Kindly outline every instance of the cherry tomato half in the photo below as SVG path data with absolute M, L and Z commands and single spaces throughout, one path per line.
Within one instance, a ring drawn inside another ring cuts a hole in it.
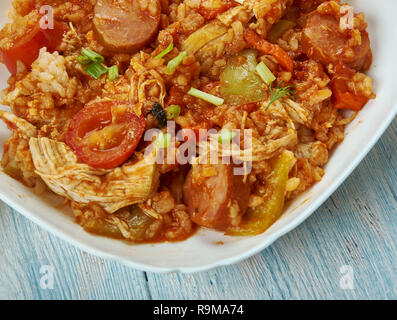
M 38 19 L 35 24 L 29 25 L 21 37 L 13 39 L 11 34 L 9 39 L 12 43 L 10 47 L 6 49 L 0 49 L 0 53 L 3 61 L 11 74 L 15 75 L 17 72 L 17 60 L 21 61 L 28 67 L 38 58 L 40 49 L 46 47 L 49 52 L 54 52 L 61 42 L 62 42 L 63 36 L 66 30 L 66 24 L 54 21 L 54 29 L 42 29 L 40 26 L 40 22 Z
M 66 142 L 75 152 L 81 161 L 88 164 L 93 167 L 98 168 L 111 169 L 121 165 L 133 154 L 145 130 L 145 117 L 139 117 L 132 111 L 132 107 L 128 102 L 116 101 L 105 101 L 88 105 L 78 113 L 75 116 L 70 123 L 66 136 Z

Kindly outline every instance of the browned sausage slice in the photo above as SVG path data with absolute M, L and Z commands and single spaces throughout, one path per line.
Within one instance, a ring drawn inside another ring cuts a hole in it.
M 95 7 L 94 26 L 95 33 L 98 40 L 101 44 L 111 51 L 124 52 L 133 52 L 142 48 L 152 41 L 158 32 L 161 12 L 159 0 L 98 0 Z
M 184 200 L 193 221 L 198 225 L 219 230 L 225 230 L 230 227 L 238 225 L 248 206 L 248 202 L 250 193 L 250 184 L 244 181 L 243 176 L 233 175 L 233 166 L 224 164 L 218 164 L 216 165 L 197 165 L 191 170 L 186 178 L 183 190 L 184 194 Z M 210 176 L 207 175 L 210 171 Z
M 370 41 L 367 31 L 360 31 L 361 35 L 361 44 L 352 46 L 349 42 L 349 36 L 339 30 L 339 19 L 333 15 L 326 15 L 315 12 L 308 17 L 307 22 L 302 35 L 302 46 L 304 51 L 309 58 L 319 61 L 325 65 L 339 61 L 359 71 L 368 64 L 368 60 L 371 56 Z

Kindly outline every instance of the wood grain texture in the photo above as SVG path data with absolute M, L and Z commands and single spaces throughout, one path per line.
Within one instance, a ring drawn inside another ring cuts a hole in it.
M 193 275 L 175 274 L 162 275 L 140 272 L 113 262 L 91 256 L 52 236 L 3 204 L 0 204 L 0 298 L 7 299 L 239 299 L 367 299 L 397 299 L 397 293 L 397 148 L 397 119 L 366 158 L 333 196 L 304 223 L 258 255 L 239 264 Z M 55 272 L 54 290 L 40 290 L 40 268 L 44 265 L 53 265 Z M 344 290 L 340 288 L 341 273 L 340 268 L 345 265 L 351 266 L 354 273 L 354 290 Z
M 75 248 L 38 227 L 20 214 L 9 208 L 1 202 L 0 209 L 0 299 L 146 299 L 150 298 L 144 273 L 110 261 L 105 261 Z M 54 289 L 41 289 L 40 280 L 44 274 L 40 274 L 41 266 L 52 266 L 54 270 Z

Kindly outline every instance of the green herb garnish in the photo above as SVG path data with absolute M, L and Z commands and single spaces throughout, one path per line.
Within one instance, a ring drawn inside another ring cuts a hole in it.
M 115 65 L 111 67 L 108 70 L 108 77 L 110 81 L 113 81 L 118 78 L 119 74 L 118 66 Z
M 155 102 L 154 105 L 153 109 L 148 112 L 148 114 L 152 114 L 157 120 L 159 124 L 160 129 L 161 128 L 167 125 L 167 114 L 159 103 Z
M 182 62 L 185 57 L 187 56 L 187 52 L 183 51 L 182 51 L 174 58 L 168 62 L 167 67 L 167 73 L 169 74 L 173 74 L 177 68 Z
M 178 117 L 181 111 L 181 107 L 178 105 L 172 105 L 168 107 L 167 112 L 167 119 L 170 120 L 174 119 Z
M 166 49 L 159 53 L 154 59 L 160 59 L 162 58 L 170 52 L 172 51 L 174 46 L 172 42 L 171 42 Z
M 86 67 L 85 71 L 95 79 L 98 80 L 100 77 L 108 72 L 108 68 L 104 66 L 100 63 L 92 63 Z
M 87 58 L 93 62 L 101 63 L 104 62 L 104 57 L 101 55 L 97 53 L 90 49 L 83 49 L 81 53 L 81 55 Z
M 91 63 L 92 61 L 88 58 L 82 55 L 80 55 L 77 59 L 80 64 L 83 65 L 87 65 Z
M 219 106 L 223 104 L 224 103 L 224 99 L 218 97 L 207 93 L 197 89 L 193 88 L 191 88 L 188 92 L 188 94 L 197 98 L 201 99 L 217 106 Z
M 103 56 L 97 53 L 90 49 L 84 49 L 81 51 L 81 55 L 77 57 L 77 61 L 82 65 L 86 66 L 85 71 L 90 75 L 97 80 L 103 75 L 107 73 L 109 71 L 108 70 L 112 69 L 112 78 L 114 75 L 114 67 L 113 67 L 109 69 L 103 64 L 104 60 L 105 60 Z M 111 74 L 109 72 L 109 79 L 111 78 Z M 117 72 L 118 74 L 118 69 Z
M 294 85 L 290 85 L 285 87 L 281 87 L 281 86 L 283 82 L 282 80 L 273 90 L 272 86 L 272 82 L 269 86 L 270 94 L 271 92 L 270 100 L 265 110 L 265 111 L 276 101 L 286 96 L 291 99 L 295 101 L 296 101 L 296 97 L 294 88 L 296 88 L 296 86 Z

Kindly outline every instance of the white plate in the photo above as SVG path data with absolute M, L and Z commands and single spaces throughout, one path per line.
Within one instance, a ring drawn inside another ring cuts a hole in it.
M 101 257 L 113 259 L 138 269 L 154 272 L 168 272 L 172 271 L 197 272 L 241 261 L 261 251 L 283 235 L 296 227 L 315 211 L 337 188 L 344 181 L 377 141 L 393 119 L 397 111 L 397 61 L 396 57 L 397 45 L 395 33 L 397 29 L 397 1 L 393 0 L 374 1 L 370 0 L 348 1 L 357 10 L 364 11 L 368 23 L 374 56 L 373 65 L 370 74 L 374 80 L 377 99 L 369 103 L 354 121 L 347 128 L 345 141 L 335 149 L 325 169 L 326 173 L 322 181 L 294 201 L 279 220 L 263 234 L 255 237 L 243 238 L 234 238 L 226 237 L 217 232 L 201 229 L 196 235 L 184 242 L 140 245 L 135 245 L 121 241 L 95 236 L 87 233 L 78 225 L 74 223 L 71 216 L 54 208 L 49 202 L 39 198 L 30 190 L 0 171 L 0 198 L 18 211 L 50 232 L 86 251 Z M 10 6 L 11 0 L 0 3 L 0 25 L 5 23 L 7 10 Z M 0 125 L 0 153 L 9 134 L 5 126 Z M 5 87 L 8 74 L 4 66 L 0 66 L 0 88 Z M 223 245 L 216 244 L 221 240 Z

